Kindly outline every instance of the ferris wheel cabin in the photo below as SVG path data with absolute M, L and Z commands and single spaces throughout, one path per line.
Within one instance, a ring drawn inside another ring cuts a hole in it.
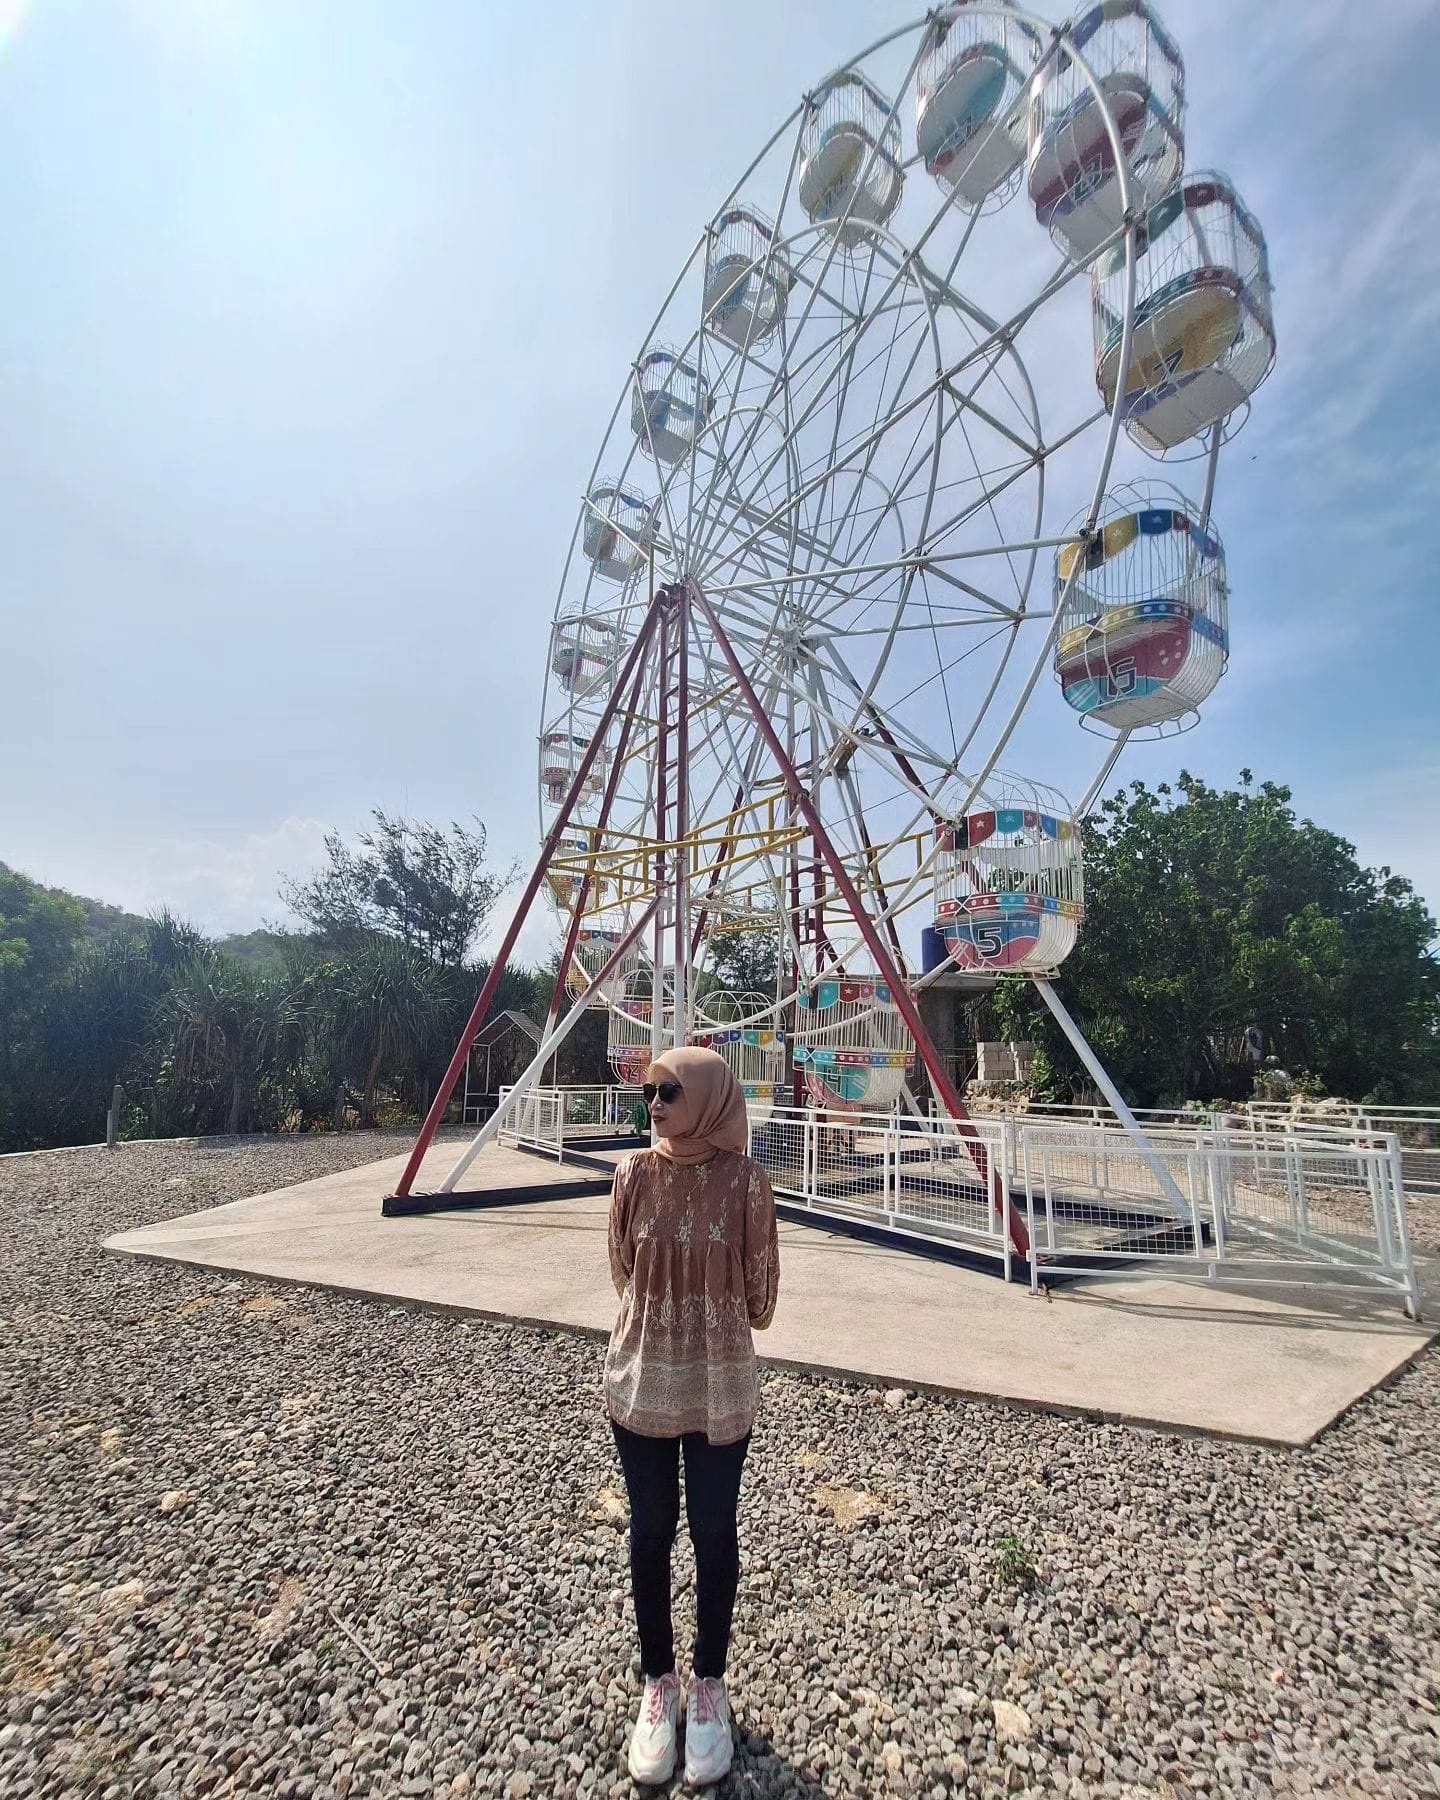
M 607 1061 L 620 1085 L 638 1087 L 642 1085 L 654 1056 L 653 1013 L 653 965 L 642 965 L 627 975 L 622 994 L 611 1006 L 607 1030 Z M 675 1043 L 673 986 L 671 976 L 666 972 L 661 1014 L 660 1048 L 668 1048 Z
M 862 75 L 848 70 L 834 77 L 812 100 L 802 136 L 798 199 L 810 222 L 834 234 L 845 249 L 863 242 L 870 227 L 885 225 L 897 208 L 903 188 L 900 129 L 892 104 Z
M 1135 209 L 1150 209 L 1177 183 L 1183 166 L 1184 69 L 1180 52 L 1143 0 L 1102 0 L 1073 27 L 1070 40 L 1093 72 L 1115 124 Z M 1123 226 L 1124 212 L 1117 160 L 1104 112 L 1078 63 L 1059 49 L 1040 69 L 1031 88 L 1027 185 L 1037 218 L 1074 262 L 1084 262 Z
M 593 978 L 598 974 L 624 937 L 628 920 L 583 923 L 576 940 L 574 955 L 567 973 L 567 986 L 577 998 L 584 993 Z M 640 951 L 638 945 L 633 947 L 596 990 L 589 1003 L 593 1007 L 608 1006 L 623 998 L 627 981 L 639 965 Z
M 1193 175 L 1149 213 L 1140 231 L 1135 316 L 1129 360 L 1124 379 L 1124 414 L 1127 433 L 1147 451 L 1162 456 L 1243 408 L 1273 366 L 1275 343 L 1268 257 L 1261 229 L 1224 177 L 1210 173 Z M 1122 245 L 1113 247 L 1097 263 L 1092 279 L 1097 384 L 1107 406 L 1113 406 L 1121 379 L 1120 362 L 1125 292 L 1124 258 Z
M 884 1111 L 897 1102 L 915 1063 L 915 1044 L 887 984 L 872 977 L 860 979 L 822 978 L 797 996 L 794 1062 L 802 1068 L 806 1090 L 813 1103 L 823 1109 L 849 1112 Z
M 552 630 L 550 666 L 559 683 L 568 691 L 583 689 L 615 661 L 620 651 L 621 637 L 616 627 L 608 620 L 577 613 L 558 620 Z
M 585 878 L 583 871 L 567 864 L 573 859 L 587 857 L 590 849 L 588 837 L 581 834 L 571 834 L 561 837 L 556 846 L 556 855 L 547 872 L 546 879 L 547 886 L 557 906 L 566 909 L 571 907 L 580 894 Z
M 599 576 L 611 582 L 625 583 L 643 562 L 655 535 L 656 503 L 647 496 L 604 477 L 591 488 L 585 500 L 581 550 Z
M 1073 950 L 1083 919 L 1083 877 L 1080 834 L 1060 796 L 1025 784 L 1001 794 L 1007 804 L 975 811 L 938 827 L 935 872 L 935 927 L 954 965 L 976 974 L 1052 973 Z
M 543 795 L 548 804 L 558 806 L 563 802 L 577 774 L 591 739 L 562 730 L 552 730 L 542 735 L 540 745 L 540 781 Z M 602 746 L 587 772 L 580 794 L 581 803 L 596 798 L 603 792 L 608 773 L 609 752 Z
M 960 0 L 938 16 L 917 73 L 916 114 L 917 147 L 928 173 L 967 209 L 978 209 L 993 195 L 1007 195 L 1026 156 L 1028 117 L 1025 88 L 1040 53 L 1040 39 L 1027 24 L 975 11 L 969 0 Z
M 776 243 L 774 227 L 759 214 L 741 207 L 726 212 L 718 219 L 708 245 L 704 297 L 707 327 L 739 350 L 762 345 L 773 337 L 783 321 L 794 274 L 784 250 Z
M 1055 591 L 1061 619 L 1054 668 L 1067 702 L 1085 722 L 1118 731 L 1184 729 L 1222 676 L 1229 656 L 1224 549 L 1212 523 L 1203 528 L 1180 496 L 1165 488 L 1133 488 L 1126 509 L 1113 512 L 1088 543 L 1068 545 L 1056 558 Z
M 688 1041 L 698 1047 L 709 1048 L 721 1055 L 741 1085 L 752 1124 L 762 1122 L 772 1113 L 778 1088 L 783 1085 L 787 1034 L 775 1028 L 773 1004 L 760 994 L 723 991 L 706 996 L 705 1015 Z
M 677 464 L 687 456 L 710 416 L 714 402 L 703 374 L 675 350 L 659 349 L 649 352 L 636 367 L 631 408 L 631 423 L 642 452 L 664 462 Z

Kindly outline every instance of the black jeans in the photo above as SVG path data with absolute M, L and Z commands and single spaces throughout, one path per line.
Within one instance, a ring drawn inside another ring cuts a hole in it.
M 751 1434 L 732 1444 L 713 1446 L 702 1432 L 662 1438 L 638 1435 L 611 1419 L 629 1497 L 632 1589 L 644 1675 L 657 1678 L 675 1669 L 670 1578 L 671 1551 L 679 1521 L 679 1464 L 683 1447 L 687 1522 L 696 1560 L 697 1625 L 692 1667 L 699 1678 L 724 1676 L 739 1573 L 737 1510 L 742 1469 Z

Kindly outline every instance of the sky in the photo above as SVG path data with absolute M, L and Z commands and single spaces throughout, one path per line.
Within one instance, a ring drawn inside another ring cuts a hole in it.
M 484 823 L 500 863 L 536 849 L 535 744 L 550 621 L 579 496 L 624 374 L 699 230 L 762 143 L 822 73 L 921 9 L 866 0 L 520 5 L 430 0 L 0 0 L 0 212 L 7 238 L 0 306 L 0 769 L 0 858 L 39 879 L 140 911 L 164 904 L 218 933 L 285 919 L 277 882 L 318 862 L 326 830 L 362 830 L 372 809 Z M 1228 550 L 1233 661 L 1192 735 L 1127 751 L 1116 779 L 1254 775 L 1290 785 L 1298 809 L 1408 877 L 1440 909 L 1435 518 L 1440 510 L 1440 144 L 1433 127 L 1440 6 L 1408 0 L 1359 9 L 1348 0 L 1172 0 L 1159 9 L 1187 57 L 1189 164 L 1227 170 L 1266 230 L 1275 282 L 1278 365 L 1221 466 L 1213 513 Z M 1064 705 L 1052 694 L 1028 751 L 1060 758 Z M 536 917 L 521 951 L 542 953 L 551 921 Z

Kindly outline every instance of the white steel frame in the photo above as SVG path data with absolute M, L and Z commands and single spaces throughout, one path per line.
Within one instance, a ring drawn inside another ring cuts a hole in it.
M 567 679 L 542 713 L 541 734 L 568 733 L 583 747 L 587 720 L 615 705 L 616 666 L 634 667 L 630 635 L 664 579 L 695 589 L 714 636 L 685 607 L 680 614 L 680 794 L 663 793 L 673 645 L 665 637 L 624 724 L 630 755 L 605 788 L 611 836 L 591 860 L 595 892 L 628 922 L 621 945 L 564 1019 L 554 1017 L 536 1056 L 441 1186 L 451 1193 L 482 1145 L 501 1134 L 564 1152 L 566 1103 L 537 1079 L 618 960 L 652 931 L 653 1026 L 659 1049 L 665 982 L 673 984 L 676 1034 L 697 1024 L 705 939 L 691 968 L 690 909 L 758 906 L 781 924 L 792 973 L 774 993 L 775 1022 L 819 973 L 820 937 L 802 946 L 795 898 L 802 851 L 798 810 L 839 844 L 871 925 L 888 927 L 922 901 L 937 850 L 897 859 L 941 814 L 958 819 L 980 803 L 1050 661 L 1079 557 L 1046 611 L 1030 606 L 1040 555 L 1091 536 L 1101 515 L 1126 408 L 1122 382 L 1108 411 L 1090 402 L 1049 433 L 1016 340 L 1101 257 L 1121 253 L 1119 366 L 1128 367 L 1135 325 L 1138 227 L 1126 158 L 1107 95 L 1069 33 L 1004 0 L 966 0 L 965 11 L 1038 31 L 1038 71 L 1064 56 L 1095 100 L 1114 158 L 1123 223 L 1081 259 L 1065 259 L 1025 302 L 997 319 L 957 290 L 956 277 L 986 205 L 965 217 L 937 187 L 928 222 L 905 242 L 885 223 L 784 227 L 816 98 L 808 96 L 773 135 L 717 210 L 717 219 L 773 198 L 747 185 L 775 151 L 786 167 L 758 285 L 781 281 L 788 308 L 772 329 L 725 339 L 704 310 L 687 336 L 672 310 L 687 281 L 706 289 L 715 227 L 703 231 L 638 351 L 583 492 L 592 496 L 604 465 L 616 489 L 656 488 L 642 536 L 628 537 L 632 578 L 579 566 L 587 504 L 581 496 L 555 617 L 594 623 L 615 646 L 615 665 Z M 940 1161 L 980 1157 L 1023 1179 L 1024 1150 L 1014 1126 L 892 1119 L 891 1217 L 900 1230 L 915 1134 Z M 662 329 L 714 410 L 697 413 L 684 454 L 653 441 L 649 406 L 631 407 L 640 368 L 652 368 Z M 1045 980 L 1039 990 L 1114 1108 L 1172 1220 L 1195 1208 L 1159 1143 L 1141 1128 Z M 889 32 L 816 85 L 817 97 L 894 45 L 917 43 L 853 187 L 860 192 L 913 89 L 938 13 Z M 1074 530 L 1046 530 L 1047 474 L 1056 457 L 1098 429 L 1091 499 Z M 758 694 L 807 785 L 766 830 Z M 971 754 L 1000 702 L 1023 625 L 1043 626 L 1033 661 L 981 756 Z M 760 843 L 714 877 L 702 901 L 690 889 L 725 820 L 734 837 Z M 990 665 L 957 729 L 946 674 L 991 646 Z M 948 751 L 911 721 L 910 698 L 938 681 L 949 721 Z M 935 662 L 918 686 L 897 697 L 885 677 L 905 669 L 908 634 L 929 634 Z M 1000 1242 L 1010 1271 L 1012 1196 L 993 1209 L 981 1175 L 982 1237 Z M 1035 499 L 1023 530 L 1003 523 L 996 505 L 1032 479 Z M 831 1125 L 811 1114 L 800 1161 L 816 1173 Z M 1076 817 L 1087 813 L 1127 742 L 1119 735 L 1081 800 Z M 653 879 L 617 906 L 626 855 L 653 868 Z M 1201 528 L 1208 523 L 1223 425 L 1209 433 Z M 1009 448 L 978 457 L 969 431 L 972 422 Z M 639 434 L 618 457 L 614 434 L 628 418 Z M 856 937 L 840 920 L 839 964 L 842 972 Z M 950 254 L 925 259 L 959 217 Z M 970 646 L 947 664 L 940 635 Z M 665 840 L 666 804 L 675 807 L 675 841 Z M 674 927 L 676 951 L 667 974 L 663 947 Z M 794 1127 L 778 1107 L 766 1130 Z M 744 661 L 722 663 L 717 636 Z M 902 174 L 924 181 L 912 157 Z
M 887 887 L 878 886 L 890 846 L 911 836 L 933 816 L 933 795 L 949 782 L 960 813 L 981 796 L 1052 656 L 1057 614 L 1029 607 L 1039 556 L 1072 538 L 1044 533 L 1046 465 L 1062 447 L 1105 422 L 1085 530 L 1099 517 L 1122 422 L 1122 406 L 1090 411 L 1046 442 L 1037 395 L 1015 343 L 1019 333 L 1095 260 L 1063 264 L 1031 298 L 1000 321 L 958 292 L 954 280 L 981 214 L 969 218 L 945 267 L 929 267 L 922 254 L 956 213 L 937 185 L 928 223 L 908 246 L 884 227 L 868 227 L 863 284 L 839 235 L 813 226 L 773 234 L 757 280 L 764 284 L 774 260 L 791 286 L 791 313 L 772 334 L 737 347 L 708 331 L 704 312 L 687 342 L 674 332 L 672 306 L 686 281 L 705 273 L 714 228 L 703 231 L 641 345 L 637 367 L 670 329 L 679 359 L 703 371 L 719 356 L 711 394 L 730 393 L 682 461 L 667 464 L 638 439 L 618 458 L 612 440 L 629 412 L 630 386 L 620 393 L 585 492 L 610 468 L 614 485 L 659 483 L 649 566 L 699 578 L 734 641 L 787 717 L 790 743 L 809 743 L 812 792 L 855 864 L 874 866 L 873 916 L 884 920 L 919 903 L 916 887 L 933 856 L 912 877 L 889 867 Z M 960 630 L 1000 645 L 980 700 L 962 722 L 947 752 L 893 714 L 884 721 L 915 780 L 872 730 L 883 675 L 904 633 Z M 708 732 L 723 770 L 753 766 L 756 742 L 735 710 L 732 685 L 697 632 L 691 745 L 701 747 Z M 965 436 L 969 416 L 1010 441 L 1020 461 L 987 477 L 969 448 L 978 495 L 960 507 L 941 503 L 946 438 Z M 579 508 L 556 611 L 619 623 L 633 614 L 640 597 L 592 575 L 578 596 L 573 580 L 584 515 Z M 898 402 L 849 429 L 846 408 L 872 321 L 887 371 L 899 348 L 905 368 L 889 393 Z M 960 774 L 1001 688 L 1024 624 L 1046 625 L 1029 677 L 983 761 Z M 806 100 L 785 120 L 717 210 L 717 215 L 765 201 L 749 181 L 792 133 L 776 221 L 791 198 L 811 104 Z M 1128 171 L 1104 92 L 1066 34 L 1011 6 L 975 4 L 965 10 L 1040 29 L 1046 57 L 1070 54 L 1106 119 L 1128 214 Z M 893 119 L 907 103 L 932 29 L 929 17 L 889 33 L 818 83 L 815 92 L 914 34 L 918 44 L 890 108 Z M 883 830 L 872 826 L 852 764 L 856 757 L 911 813 Z M 1002 530 L 995 503 L 1017 480 L 1034 475 L 1033 528 L 1022 537 Z M 800 527 L 806 497 L 836 493 L 842 477 L 855 488 L 836 528 L 819 536 Z M 637 733 L 630 816 L 636 836 L 654 808 L 645 733 Z M 746 879 L 768 883 L 781 913 L 795 850 L 751 858 Z M 878 476 L 876 455 L 913 414 L 923 426 L 890 486 Z M 875 557 L 872 546 L 904 496 L 917 503 L 901 554 Z M 830 418 L 829 452 L 807 475 L 795 446 L 809 421 Z M 1123 246 L 1128 331 L 1134 315 L 1135 233 L 1132 219 L 1093 253 Z M 543 717 L 541 730 L 572 729 L 588 695 L 570 690 Z M 729 806 L 721 775 L 688 799 L 693 823 Z M 947 355 L 937 320 L 942 307 L 951 325 L 967 324 L 970 344 Z M 852 503 L 875 490 L 882 499 L 858 544 Z M 779 416 L 780 435 L 741 484 L 736 475 Z M 982 571 L 1000 556 L 1015 588 L 1007 603 Z M 815 343 L 805 332 L 823 298 L 838 322 Z M 994 543 L 956 543 L 957 532 L 989 517 Z M 928 348 L 934 372 L 911 391 L 911 378 Z M 720 553 L 743 576 L 712 579 Z M 777 1015 L 807 985 L 804 979 L 776 998 Z M 893 586 L 877 625 L 859 622 Z M 675 986 L 689 996 L 695 985 L 681 968 Z M 783 497 L 777 506 L 767 484 L 778 473 Z M 938 602 L 929 591 L 932 580 L 955 597 Z M 981 559 L 981 586 L 962 573 Z M 901 349 L 906 314 L 918 329 Z M 985 404 L 991 381 L 1001 406 Z

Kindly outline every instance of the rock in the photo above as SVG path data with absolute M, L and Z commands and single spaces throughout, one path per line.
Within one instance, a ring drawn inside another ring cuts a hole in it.
M 194 1496 L 189 1490 L 179 1489 L 171 1489 L 162 1494 L 158 1503 L 161 1513 L 170 1514 L 193 1503 Z
M 1029 1714 L 1019 1706 L 1002 1699 L 995 1699 L 990 1702 L 997 1739 L 1003 1745 L 1009 1743 L 1023 1743 L 1031 1736 L 1032 1726 Z
M 626 1496 L 617 1489 L 606 1486 L 598 1490 L 592 1503 L 591 1518 L 622 1529 L 629 1523 L 629 1508 Z
M 101 1608 L 108 1611 L 129 1611 L 143 1605 L 146 1591 L 144 1583 L 139 1578 L 133 1578 L 105 1590 L 100 1597 Z
M 10 1451 L 0 1502 L 0 1615 L 7 1623 L 0 1715 L 0 1794 L 272 1795 L 287 1800 L 357 1800 L 361 1794 L 503 1800 L 518 1776 L 533 1800 L 637 1800 L 623 1757 L 639 1691 L 620 1470 L 597 1397 L 602 1344 L 564 1334 L 414 1311 L 306 1289 L 277 1309 L 254 1309 L 255 1281 L 96 1254 L 99 1240 L 164 1213 L 215 1205 L 409 1149 L 398 1134 L 351 1132 L 0 1159 L 0 1228 L 7 1230 L 6 1333 L 0 1333 L 0 1430 Z M 732 1654 L 737 1796 L 750 1800 L 1066 1792 L 1067 1800 L 1152 1800 L 1170 1790 L 1220 1800 L 1354 1793 L 1355 1800 L 1425 1800 L 1436 1791 L 1436 1594 L 1440 1592 L 1440 1354 L 1430 1352 L 1301 1450 L 1283 1452 L 897 1390 L 906 1419 L 881 1419 L 886 1392 L 765 1366 L 740 1503 L 742 1580 Z M 994 1547 L 1013 1535 L 1044 1564 L 1043 1590 L 996 1590 Z M 695 1559 L 683 1526 L 674 1549 L 675 1633 L 683 1655 L 694 1631 Z M 1412 1196 L 1412 1228 L 1425 1256 L 1440 1242 L 1440 1205 Z M 992 1693 L 1030 1721 L 1027 1735 L 1009 1735 Z M 191 1495 L 174 1526 L 160 1527 L 167 1492 Z

